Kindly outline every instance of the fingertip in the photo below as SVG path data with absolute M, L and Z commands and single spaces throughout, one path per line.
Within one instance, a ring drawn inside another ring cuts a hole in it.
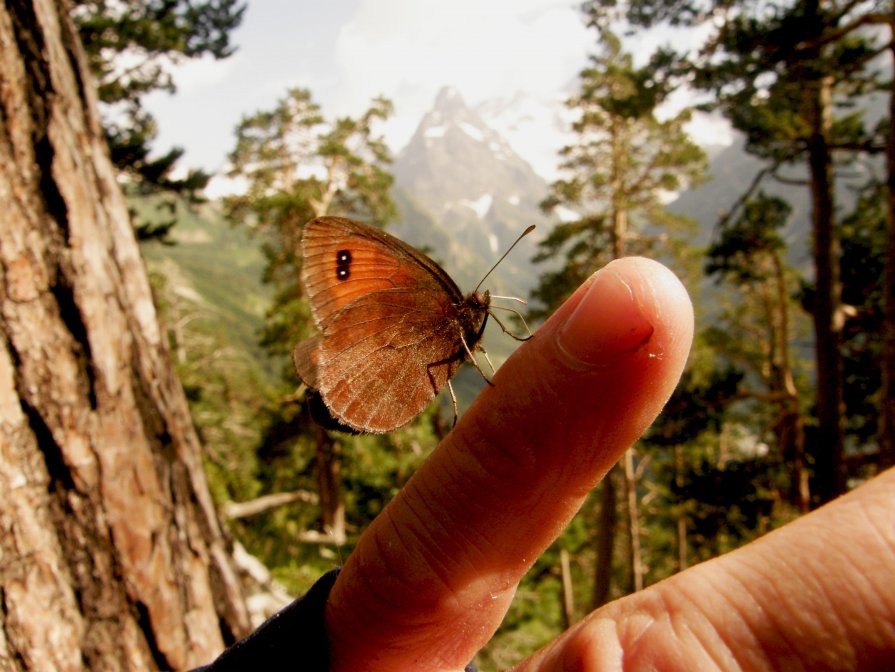
M 606 292 L 607 296 L 594 298 L 592 303 L 583 303 L 581 312 L 576 309 L 575 318 L 586 323 L 598 334 L 608 329 L 622 332 L 619 326 L 604 327 L 601 322 L 637 324 L 636 319 L 643 319 L 650 327 L 648 338 L 652 347 L 648 350 L 653 355 L 668 356 L 668 348 L 674 346 L 674 354 L 687 354 L 693 335 L 693 307 L 687 291 L 680 279 L 666 266 L 655 260 L 643 257 L 627 257 L 612 261 L 596 274 L 596 279 L 604 276 L 616 278 L 628 291 Z
M 484 390 L 459 423 L 454 439 L 467 432 L 491 446 L 484 457 L 506 455 L 516 468 L 528 467 L 534 478 L 542 478 L 545 467 L 563 474 L 572 468 L 589 488 L 658 414 L 677 384 L 686 362 L 693 336 L 693 309 L 686 290 L 676 275 L 663 265 L 647 258 L 631 257 L 612 262 L 585 282 L 536 333 L 535 338 L 520 347 L 494 377 L 495 386 Z M 503 473 L 507 467 L 495 457 L 488 460 Z M 547 448 L 557 442 L 565 448 L 559 452 Z
M 557 335 L 557 346 L 573 363 L 596 366 L 614 361 L 619 355 L 640 346 L 652 335 L 654 328 L 649 319 L 645 316 L 631 287 L 622 275 L 607 267 L 596 273 L 578 304 L 559 329 Z

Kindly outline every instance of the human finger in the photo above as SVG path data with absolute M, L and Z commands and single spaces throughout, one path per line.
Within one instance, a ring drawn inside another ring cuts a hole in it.
M 614 261 L 589 280 L 501 368 L 459 423 L 365 533 L 343 568 L 327 603 L 326 620 L 333 670 L 459 670 L 490 637 L 502 619 L 522 575 L 575 514 L 589 491 L 655 418 L 680 377 L 692 338 L 692 305 L 676 276 L 659 263 L 638 257 Z

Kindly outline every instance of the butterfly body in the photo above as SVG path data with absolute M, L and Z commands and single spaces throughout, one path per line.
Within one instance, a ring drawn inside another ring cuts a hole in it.
M 470 355 L 483 336 L 490 304 L 489 292 L 473 292 L 466 297 L 438 264 L 406 243 L 375 228 L 346 218 L 320 217 L 306 225 L 302 238 L 303 284 L 319 334 L 297 345 L 293 356 L 299 376 L 311 388 L 318 391 L 324 403 L 337 422 L 361 432 L 386 432 L 408 423 L 424 409 Z

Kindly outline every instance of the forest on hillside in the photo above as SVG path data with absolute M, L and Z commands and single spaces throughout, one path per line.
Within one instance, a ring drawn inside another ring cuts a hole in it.
M 56 608 L 55 640 L 67 643 L 52 655 L 53 669 L 191 669 L 350 557 L 364 531 L 396 496 L 452 429 L 452 408 L 446 393 L 409 424 L 380 435 L 327 429 L 313 420 L 314 391 L 297 377 L 291 352 L 317 331 L 302 271 L 301 238 L 307 222 L 326 216 L 349 217 L 386 230 L 435 224 L 414 194 L 397 193 L 383 128 L 393 104 L 381 97 L 357 117 L 326 118 L 311 89 L 287 88 L 271 108 L 245 115 L 230 139 L 229 174 L 246 188 L 214 202 L 202 196 L 210 175 L 183 168 L 181 150 L 157 147 L 155 122 L 142 100 L 151 91 L 174 88 L 166 59 L 227 58 L 244 9 L 238 1 L 115 3 L 75 0 L 70 14 L 22 2 L 0 13 L 2 33 L 18 51 L 3 55 L 6 167 L 37 165 L 3 181 L 5 194 L 42 194 L 16 198 L 34 209 L 3 225 L 3 381 L 9 380 L 0 628 L 19 660 L 6 670 L 51 669 L 33 662 L 57 645 L 34 633 L 48 617 L 30 603 L 38 594 Z M 606 263 L 634 255 L 662 260 L 691 291 L 697 327 L 686 368 L 659 417 L 582 501 L 572 520 L 538 558 L 534 557 L 497 632 L 475 657 L 480 670 L 507 669 L 606 603 L 738 548 L 834 500 L 895 465 L 895 14 L 874 2 L 583 2 L 593 48 L 568 103 L 574 142 L 556 149 L 561 174 L 528 216 L 545 221 L 531 263 L 534 287 L 518 317 L 506 317 L 507 332 L 535 333 L 573 293 Z M 752 169 L 747 179 L 711 174 L 709 158 L 686 132 L 696 110 L 724 115 L 741 138 Z M 637 30 L 662 25 L 706 35 L 699 49 L 662 47 L 640 65 L 626 47 Z M 456 380 L 461 415 L 479 389 L 489 388 L 471 366 Z M 52 105 L 67 94 L 84 121 L 67 121 Z M 668 113 L 670 98 L 686 86 L 695 105 Z M 84 168 L 76 154 L 110 157 L 108 168 Z M 725 200 L 722 210 L 707 206 L 713 178 Z M 243 549 L 266 567 L 249 579 Z M 47 557 L 36 580 L 23 558 Z M 98 85 L 66 73 L 73 66 L 88 70 Z M 46 140 L 39 129 L 61 123 L 65 130 Z

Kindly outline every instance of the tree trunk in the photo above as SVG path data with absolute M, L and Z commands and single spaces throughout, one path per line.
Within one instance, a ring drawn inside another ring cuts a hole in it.
M 799 397 L 792 365 L 789 308 L 789 295 L 783 261 L 779 253 L 773 251 L 769 253 L 776 291 L 776 311 L 775 329 L 777 344 L 776 351 L 778 360 L 775 364 L 777 379 L 775 383 L 777 389 L 781 394 L 779 420 L 777 424 L 778 444 L 790 471 L 789 501 L 799 508 L 800 512 L 807 513 L 810 509 L 810 494 L 808 466 L 805 457 L 804 422 L 800 408 Z
M 628 534 L 629 546 L 628 550 L 630 569 L 630 581 L 629 588 L 630 592 L 637 592 L 643 589 L 643 565 L 641 555 L 641 546 L 639 516 L 639 508 L 637 494 L 637 486 L 638 480 L 634 465 L 635 449 L 629 448 L 625 453 L 623 460 L 624 469 L 626 504 L 628 516 Z
M 0 8 L 0 238 L 0 528 L 0 661 L 4 670 L 110 670 L 185 669 L 211 660 L 227 642 L 248 632 L 249 620 L 225 536 L 214 510 L 203 472 L 198 441 L 157 320 L 144 267 L 102 135 L 92 83 L 65 0 L 15 0 Z
M 676 523 L 677 558 L 677 572 L 685 571 L 689 565 L 688 556 L 688 544 L 687 517 L 681 502 L 679 501 L 675 507 L 677 512 Z M 683 492 L 684 476 L 684 458 L 682 446 L 678 445 L 673 447 L 675 485 L 678 492 Z
M 612 205 L 611 212 L 612 221 L 610 235 L 612 247 L 612 259 L 619 259 L 626 254 L 626 245 L 628 233 L 628 196 L 626 192 L 625 177 L 630 171 L 627 167 L 627 153 L 630 149 L 624 130 L 626 121 L 613 114 L 610 131 L 612 142 L 612 171 L 610 188 Z
M 346 542 L 345 520 L 345 507 L 341 483 L 341 473 L 340 446 L 330 438 L 325 430 L 318 426 L 316 430 L 316 442 L 315 465 L 321 514 L 321 525 L 324 533 L 332 542 L 340 546 Z
M 895 82 L 893 82 L 889 100 L 890 119 L 886 146 L 887 166 L 887 204 L 884 285 L 884 299 L 882 335 L 883 344 L 882 369 L 882 390 L 880 436 L 880 464 L 882 468 L 895 465 Z M 895 39 L 895 12 L 889 15 L 891 39 Z M 895 65 L 895 42 L 890 47 L 891 62 Z
M 600 506 L 596 544 L 597 548 L 595 567 L 595 574 L 593 598 L 591 607 L 594 609 L 606 603 L 609 599 L 611 590 L 613 571 L 613 560 L 617 522 L 617 513 L 616 509 L 617 491 L 615 480 L 618 469 L 617 463 L 607 474 L 600 485 Z
M 844 439 L 841 341 L 842 317 L 840 308 L 839 251 L 838 240 L 834 230 L 834 212 L 832 170 L 832 157 L 828 143 L 831 111 L 830 86 L 828 77 L 806 82 L 807 108 L 806 112 L 813 132 L 808 140 L 808 160 L 811 179 L 813 249 L 816 288 L 813 312 L 817 377 L 817 405 L 818 427 L 815 443 L 815 456 L 817 483 L 816 490 L 821 503 L 834 499 L 845 490 L 845 476 L 843 468 Z
M 574 614 L 574 590 L 571 573 L 570 555 L 567 549 L 561 547 L 560 552 L 561 584 L 562 622 L 562 630 L 568 630 L 575 621 Z

